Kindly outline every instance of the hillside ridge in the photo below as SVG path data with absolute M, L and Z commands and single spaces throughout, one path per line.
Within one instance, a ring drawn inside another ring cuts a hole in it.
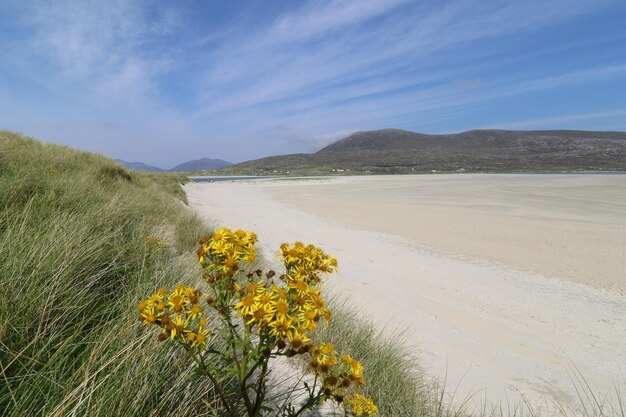
M 153 172 L 184 172 L 198 170 L 218 169 L 227 167 L 233 165 L 232 163 L 224 160 L 209 158 L 200 158 L 202 159 L 191 160 L 180 164 L 170 169 L 164 169 L 137 161 L 135 162 L 130 162 L 119 159 L 114 159 L 123 165 L 127 168 L 134 170 Z
M 224 172 L 247 172 L 260 174 L 274 171 L 287 173 L 335 171 L 398 172 L 466 171 L 475 172 L 540 171 L 579 171 L 583 170 L 626 171 L 626 132 L 607 131 L 555 130 L 522 131 L 494 129 L 477 129 L 448 134 L 427 134 L 395 129 L 382 129 L 373 131 L 356 132 L 325 147 L 314 153 L 273 156 L 244 162 L 225 168 Z

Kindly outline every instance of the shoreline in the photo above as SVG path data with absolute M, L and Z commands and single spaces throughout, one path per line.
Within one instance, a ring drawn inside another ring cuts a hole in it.
M 354 173 L 342 174 L 332 171 L 327 173 L 313 174 L 299 174 L 287 175 L 276 173 L 269 173 L 260 175 L 252 174 L 236 174 L 220 173 L 215 175 L 203 174 L 192 174 L 187 177 L 192 181 L 216 178 L 227 178 L 231 177 L 235 178 L 256 180 L 257 179 L 282 178 L 293 178 L 291 179 L 316 177 L 335 178 L 374 177 L 416 176 L 437 175 L 583 175 L 626 175 L 626 171 L 622 170 L 596 170 L 564 171 L 560 171 L 469 171 L 457 172 L 453 171 L 419 172 L 391 173 L 374 173 L 363 171 L 355 171 Z
M 555 400 L 573 406 L 577 399 L 570 378 L 575 372 L 573 366 L 577 366 L 595 391 L 610 394 L 626 373 L 626 307 L 622 296 L 587 286 L 520 271 L 486 262 L 482 264 L 453 258 L 444 253 L 423 251 L 406 237 L 365 228 L 309 210 L 304 210 L 286 202 L 275 191 L 299 188 L 322 200 L 316 190 L 320 185 L 308 180 L 305 185 L 263 182 L 192 184 L 185 186 L 191 206 L 206 219 L 214 219 L 225 227 L 254 229 L 261 242 L 260 247 L 270 261 L 274 250 L 283 241 L 300 240 L 318 245 L 339 259 L 340 272 L 327 280 L 332 293 L 346 296 L 352 304 L 381 327 L 406 329 L 407 340 L 419 349 L 420 363 L 429 376 L 445 381 L 460 401 L 473 394 L 472 402 L 479 404 L 484 397 L 493 402 L 525 401 L 542 410 L 550 410 Z M 349 199 L 344 189 L 340 189 L 343 198 Z M 336 186 L 325 181 L 324 187 Z

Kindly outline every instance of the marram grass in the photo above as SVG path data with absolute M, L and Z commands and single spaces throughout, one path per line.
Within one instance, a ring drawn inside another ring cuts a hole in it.
M 159 175 L 130 172 L 108 158 L 38 142 L 3 130 L 0 138 L 0 416 L 104 416 L 197 415 L 212 388 L 192 377 L 192 371 L 184 360 L 137 331 L 136 314 L 132 307 L 145 292 L 157 285 L 171 285 L 197 271 L 188 250 L 204 231 L 202 223 L 183 207 L 184 194 L 178 184 L 186 179 L 176 175 Z M 168 246 L 155 245 L 151 235 Z

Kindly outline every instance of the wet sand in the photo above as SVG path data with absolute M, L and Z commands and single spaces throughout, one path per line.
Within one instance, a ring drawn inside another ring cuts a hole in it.
M 421 248 L 467 259 L 485 260 L 521 270 L 621 292 L 626 291 L 626 175 L 585 175 L 448 175 L 348 178 L 326 183 L 268 187 L 272 197 L 293 207 L 353 226 L 406 237 Z
M 194 184 L 186 186 L 190 204 L 208 220 L 228 227 L 252 229 L 258 233 L 262 248 L 270 259 L 280 242 L 298 240 L 317 244 L 338 258 L 341 270 L 327 283 L 331 291 L 349 295 L 351 301 L 382 326 L 405 328 L 410 342 L 418 348 L 424 370 L 456 391 L 457 400 L 474 393 L 474 402 L 486 396 L 490 401 L 513 403 L 523 398 L 550 414 L 555 401 L 575 408 L 577 394 L 572 384 L 576 366 L 596 392 L 611 393 L 626 374 L 626 229 L 626 175 L 432 175 L 426 176 L 360 177 L 312 181 L 277 181 Z

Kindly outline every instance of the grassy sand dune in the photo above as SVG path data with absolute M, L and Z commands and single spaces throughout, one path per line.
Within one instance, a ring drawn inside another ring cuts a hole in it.
M 155 175 L 128 171 L 107 158 L 54 145 L 47 145 L 7 132 L 0 132 L 0 288 L 0 409 L 5 416 L 72 415 L 193 415 L 203 409 L 201 398 L 210 395 L 210 386 L 194 381 L 184 361 L 156 344 L 151 336 L 137 332 L 134 305 L 141 296 L 159 286 L 171 286 L 195 271 L 189 251 L 204 228 L 201 222 L 187 211 L 182 203 L 185 197 L 179 185 L 186 177 L 174 175 Z M 157 238 L 166 242 L 167 248 L 160 249 Z

